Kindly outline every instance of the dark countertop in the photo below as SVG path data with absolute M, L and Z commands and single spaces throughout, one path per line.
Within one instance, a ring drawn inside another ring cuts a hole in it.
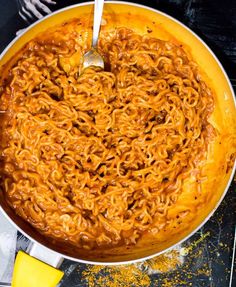
M 236 208 L 236 182 L 234 181 L 231 185 L 225 198 L 217 211 L 211 219 L 192 237 L 179 247 L 183 250 L 188 250 L 188 255 L 181 257 L 182 262 L 175 266 L 172 271 L 148 275 L 146 269 L 142 267 L 142 275 L 138 268 L 131 266 L 129 270 L 125 267 L 108 267 L 98 268 L 65 260 L 61 267 L 66 272 L 60 287 L 83 287 L 88 286 L 107 287 L 130 287 L 149 287 L 153 286 L 168 287 L 184 287 L 188 286 L 199 287 L 229 287 L 229 280 L 235 228 Z M 214 52 L 223 65 L 236 91 L 236 1 L 232 0 L 217 1 L 215 0 L 160 0 L 140 1 L 136 1 L 129 1 L 147 5 L 165 12 L 179 20 L 189 27 L 201 37 L 209 46 Z M 14 38 L 16 31 L 28 25 L 19 17 L 15 0 L 6 1 L 0 0 L 1 13 L 0 24 L 0 52 Z M 28 240 L 18 233 L 18 240 L 16 244 L 17 250 L 26 248 L 28 244 Z M 54 10 L 70 4 L 74 4 L 81 1 L 63 0 L 58 0 L 59 5 L 51 7 Z M 132 273 L 132 277 L 130 282 L 126 277 Z

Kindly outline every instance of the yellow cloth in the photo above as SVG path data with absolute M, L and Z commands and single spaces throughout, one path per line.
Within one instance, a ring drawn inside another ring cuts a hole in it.
M 60 281 L 64 274 L 63 272 L 41 261 L 36 259 L 21 251 L 19 251 L 16 258 L 13 275 L 12 287 L 55 287 Z

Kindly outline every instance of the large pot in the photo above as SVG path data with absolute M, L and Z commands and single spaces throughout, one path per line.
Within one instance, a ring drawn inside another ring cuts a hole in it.
M 122 26 L 128 27 L 141 34 L 147 33 L 147 29 L 151 30 L 150 36 L 156 37 L 165 40 L 169 40 L 181 42 L 186 51 L 190 53 L 201 68 L 206 74 L 206 78 L 210 87 L 214 90 L 216 97 L 216 107 L 211 117 L 211 121 L 218 130 L 218 134 L 216 140 L 210 145 L 209 152 L 209 157 L 205 169 L 207 176 L 207 181 L 203 183 L 202 190 L 205 200 L 205 202 L 203 206 L 192 220 L 187 228 L 158 242 L 152 241 L 147 237 L 143 240 L 140 240 L 137 245 L 130 247 L 120 247 L 99 251 L 88 251 L 76 250 L 75 247 L 47 238 L 39 233 L 32 227 L 13 212 L 6 202 L 3 192 L 0 192 L 0 208 L 5 215 L 14 226 L 39 246 L 43 246 L 47 248 L 47 258 L 50 251 L 55 251 L 58 255 L 56 261 L 61 257 L 70 259 L 75 261 L 93 264 L 115 264 L 135 262 L 153 257 L 184 241 L 197 231 L 213 214 L 221 202 L 226 193 L 234 174 L 234 169 L 230 157 L 235 151 L 236 115 L 234 94 L 228 78 L 222 66 L 213 53 L 201 39 L 184 25 L 166 14 L 150 8 L 135 4 L 116 1 L 106 1 L 104 9 L 104 18 L 108 21 L 102 29 L 108 29 L 113 27 Z M 40 20 L 30 27 L 22 34 L 9 44 L 0 57 L 0 66 L 2 66 L 12 58 L 23 45 L 33 38 L 39 33 L 50 27 L 63 22 L 72 18 L 79 18 L 90 17 L 92 22 L 93 3 L 83 3 L 63 9 L 51 15 Z M 55 256 L 50 263 L 55 264 Z M 34 244 L 33 250 L 37 249 Z

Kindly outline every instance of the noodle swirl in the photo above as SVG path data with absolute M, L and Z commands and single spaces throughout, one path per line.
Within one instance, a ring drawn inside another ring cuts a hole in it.
M 125 28 L 102 33 L 99 45 L 99 51 L 103 56 L 110 71 L 103 71 L 89 67 L 79 78 L 77 74 L 78 68 L 74 57 L 82 54 L 84 50 L 69 33 L 65 42 L 55 38 L 44 40 L 43 35 L 29 42 L 20 57 L 9 71 L 7 83 L 1 85 L 1 97 L 0 106 L 9 112 L 3 123 L 5 143 L 1 148 L 3 187 L 10 205 L 21 216 L 41 232 L 52 237 L 67 240 L 83 248 L 91 248 L 122 244 L 135 244 L 145 231 L 156 234 L 164 229 L 172 228 L 176 219 L 170 219 L 169 216 L 183 190 L 183 183 L 190 175 L 194 175 L 197 181 L 201 175 L 201 167 L 206 159 L 208 144 L 215 131 L 207 120 L 214 109 L 214 99 L 210 90 L 202 79 L 197 64 L 189 59 L 181 47 L 170 42 L 139 35 Z M 177 218 L 183 218 L 193 211 L 190 206 L 183 211 L 180 206 Z

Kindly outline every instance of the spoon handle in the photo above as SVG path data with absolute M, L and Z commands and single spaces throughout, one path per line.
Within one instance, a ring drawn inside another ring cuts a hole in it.
M 92 45 L 95 49 L 96 48 L 98 43 L 98 39 L 100 28 L 102 16 L 103 12 L 104 0 L 95 0 L 94 11 L 94 15 L 93 32 Z

